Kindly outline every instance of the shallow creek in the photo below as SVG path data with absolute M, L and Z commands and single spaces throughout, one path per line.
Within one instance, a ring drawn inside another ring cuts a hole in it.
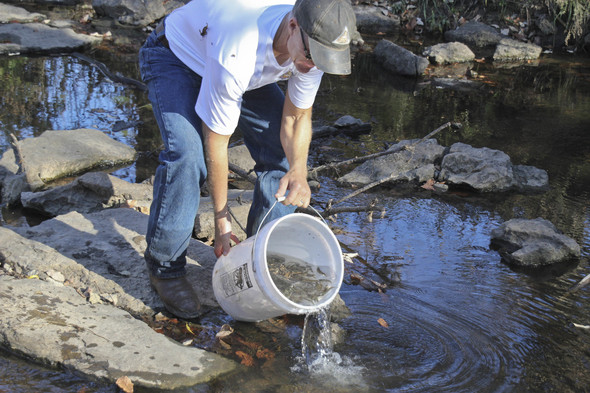
M 503 150 L 515 164 L 533 165 L 548 171 L 552 189 L 540 195 L 503 194 L 499 195 L 474 194 L 464 191 L 438 195 L 417 187 L 394 186 L 354 197 L 349 204 L 364 206 L 377 196 L 388 211 L 385 217 L 368 222 L 363 214 L 340 214 L 332 226 L 345 251 L 360 254 L 346 269 L 387 281 L 388 288 L 382 293 L 365 289 L 346 278 L 340 294 L 353 313 L 339 325 L 347 333 L 344 342 L 334 346 L 334 355 L 324 366 L 310 372 L 301 367 L 301 327 L 292 324 L 280 335 L 283 342 L 282 359 L 268 369 L 255 368 L 205 386 L 197 386 L 185 391 L 202 392 L 262 391 L 351 392 L 555 392 L 587 391 L 590 381 L 590 332 L 573 324 L 590 325 L 590 286 L 567 297 L 566 290 L 590 272 L 590 60 L 552 57 L 513 68 L 475 64 L 478 84 L 451 88 L 441 83 L 387 76 L 369 57 L 357 57 L 352 77 L 325 77 L 315 108 L 315 118 L 327 123 L 347 114 L 372 123 L 372 133 L 352 140 L 340 136 L 314 146 L 312 158 L 346 157 L 371 153 L 402 139 L 420 138 L 449 120 L 463 123 L 459 131 L 444 130 L 436 137 L 445 147 L 457 142 Z M 113 173 L 131 182 L 141 182 L 153 174 L 159 138 L 145 93 L 111 82 L 95 68 L 74 57 L 0 58 L 0 129 L 0 152 L 9 148 L 7 134 L 13 131 L 20 139 L 35 136 L 48 129 L 98 128 L 142 152 L 136 164 Z M 534 271 L 513 269 L 502 262 L 497 252 L 489 249 L 490 231 L 513 217 L 548 219 L 582 246 L 581 261 Z M 115 392 L 115 386 L 89 382 L 63 371 L 49 370 L 4 354 L 0 355 L 0 391 L 91 392 Z M 319 207 L 330 199 L 347 195 L 351 190 L 337 188 L 331 178 L 325 176 L 313 202 Z M 136 77 L 136 65 L 130 64 L 108 64 L 113 69 Z M 24 225 L 26 219 L 15 212 L 6 212 L 5 219 L 13 225 Z M 233 323 L 246 336 L 251 326 Z M 220 315 L 217 323 L 232 322 Z

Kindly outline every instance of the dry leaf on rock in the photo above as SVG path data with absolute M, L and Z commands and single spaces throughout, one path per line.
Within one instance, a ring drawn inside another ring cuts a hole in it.
M 124 376 L 117 379 L 116 384 L 123 392 L 128 393 L 133 393 L 134 389 L 133 384 L 129 378 L 130 377 Z
M 420 187 L 425 189 L 433 191 L 436 189 L 434 188 L 435 180 L 433 179 L 429 179 Z

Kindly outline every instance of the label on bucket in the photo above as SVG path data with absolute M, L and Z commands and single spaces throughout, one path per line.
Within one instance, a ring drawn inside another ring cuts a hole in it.
M 223 274 L 220 278 L 221 283 L 226 297 L 228 297 L 245 290 L 251 288 L 253 285 L 249 275 L 247 264 L 248 263 L 244 263 L 243 265 L 229 272 Z

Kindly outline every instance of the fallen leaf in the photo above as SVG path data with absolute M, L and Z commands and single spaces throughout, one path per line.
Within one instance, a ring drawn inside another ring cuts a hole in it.
M 254 359 L 249 355 L 242 351 L 236 351 L 235 353 L 241 360 L 241 364 L 246 366 L 250 367 L 254 365 Z
M 376 321 L 383 327 L 388 328 L 389 326 L 387 322 L 382 318 L 380 318 Z
M 434 179 L 430 179 L 426 181 L 421 187 L 422 188 L 433 191 L 435 190 L 434 187 L 435 181 Z
M 133 384 L 129 378 L 130 377 L 124 376 L 117 379 L 116 384 L 123 392 L 128 393 L 133 393 Z
M 265 359 L 269 360 L 274 358 L 275 356 L 275 354 L 273 352 L 266 348 L 261 348 L 256 351 L 256 357 L 259 359 Z
M 195 334 L 191 329 L 188 322 L 186 322 L 186 326 L 185 326 L 188 332 L 189 332 L 193 335 L 195 335 Z
M 232 334 L 234 331 L 232 327 L 226 324 L 224 324 L 216 335 L 217 338 L 221 338 L 226 337 Z
M 33 275 L 31 275 L 27 276 L 27 279 L 39 279 L 39 276 L 35 274 Z

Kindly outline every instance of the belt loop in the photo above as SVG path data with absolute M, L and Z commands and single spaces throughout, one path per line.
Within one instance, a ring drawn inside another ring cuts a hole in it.
M 159 22 L 155 29 L 156 35 L 161 44 L 167 48 L 170 49 L 169 43 L 166 37 L 165 32 L 165 17 L 163 20 Z

